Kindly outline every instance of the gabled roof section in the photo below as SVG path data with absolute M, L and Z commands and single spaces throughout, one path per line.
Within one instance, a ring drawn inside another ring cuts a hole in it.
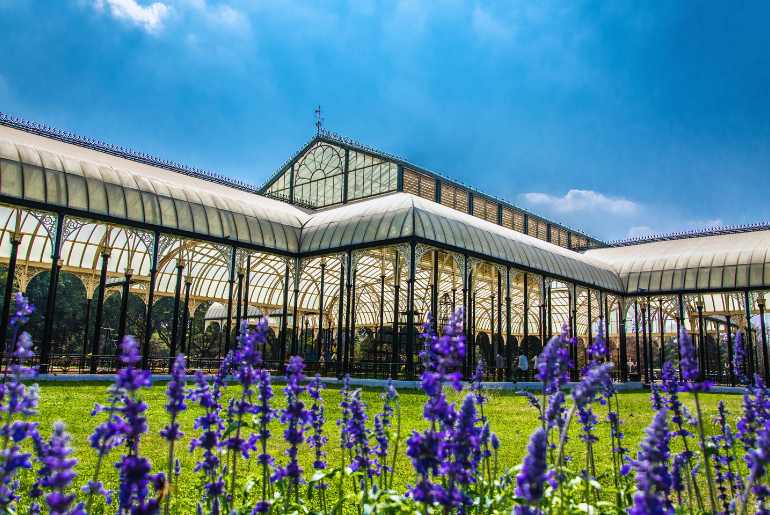
M 351 138 L 321 128 L 309 141 L 282 164 L 260 188 L 262 195 L 309 150 L 314 144 L 322 142 L 359 152 L 366 153 L 383 160 L 392 162 L 398 165 L 432 177 L 471 192 L 476 197 L 480 197 L 492 201 L 534 217 L 545 220 L 555 227 L 571 232 L 579 234 L 595 244 L 604 245 L 604 243 L 580 230 L 555 222 L 503 199 L 486 193 L 474 187 L 440 173 L 415 164 L 398 155 L 392 154 L 361 143 Z
M 348 248 L 362 244 L 371 244 L 415 237 L 419 239 L 444 245 L 479 256 L 486 256 L 554 277 L 617 292 L 622 291 L 622 285 L 613 269 L 604 262 L 515 231 L 407 193 L 393 193 L 388 195 L 364 200 L 314 213 L 303 228 L 300 247 L 302 253 L 317 253 Z

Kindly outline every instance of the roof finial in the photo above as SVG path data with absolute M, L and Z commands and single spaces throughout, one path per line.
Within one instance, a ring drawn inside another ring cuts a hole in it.
M 316 120 L 315 124 L 316 128 L 316 134 L 318 135 L 322 132 L 323 119 L 321 115 L 321 107 L 322 106 L 318 105 L 315 110 Z

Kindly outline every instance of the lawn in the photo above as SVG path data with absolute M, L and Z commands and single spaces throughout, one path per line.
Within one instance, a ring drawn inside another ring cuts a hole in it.
M 39 420 L 43 434 L 48 435 L 54 421 L 63 420 L 72 435 L 72 443 L 79 461 L 77 484 L 81 485 L 91 477 L 96 461 L 95 453 L 88 447 L 88 437 L 96 423 L 103 419 L 99 416 L 92 418 L 90 414 L 95 402 L 103 401 L 106 396 L 106 384 L 43 383 L 41 387 L 41 396 Z M 515 466 L 521 462 L 530 435 L 539 422 L 535 411 L 524 397 L 511 392 L 489 391 L 485 412 L 501 442 L 499 461 L 501 469 Z M 182 414 L 181 425 L 186 434 L 177 454 L 181 462 L 182 471 L 174 504 L 174 513 L 193 513 L 200 495 L 199 482 L 193 469 L 198 455 L 187 450 L 190 437 L 194 435 L 193 420 L 198 411 L 193 408 Z M 141 452 L 150 458 L 157 470 L 165 469 L 168 446 L 157 434 L 168 418 L 164 410 L 164 385 L 158 384 L 143 394 L 150 407 L 148 412 L 150 432 L 142 442 Z M 411 430 L 423 428 L 422 406 L 425 398 L 419 391 L 405 390 L 400 392 L 402 420 L 401 455 L 396 476 L 396 488 L 402 490 L 415 477 L 404 453 L 406 439 Z M 652 414 L 649 404 L 649 394 L 641 392 L 620 393 L 621 414 L 627 447 L 635 449 Z M 339 391 L 335 387 L 323 390 L 326 406 L 329 462 L 339 463 L 338 430 L 335 422 L 339 415 Z M 600 421 L 598 428 L 597 470 L 607 470 L 611 463 L 611 452 L 608 433 L 608 425 L 604 420 L 605 410 L 597 405 Z M 741 396 L 723 395 L 705 395 L 703 404 L 706 420 L 711 420 L 719 400 L 724 399 L 733 418 L 739 414 Z M 382 407 L 381 391 L 376 389 L 364 389 L 363 396 L 369 407 L 370 417 Z M 271 441 L 272 452 L 278 459 L 282 459 L 283 441 L 281 429 L 276 422 Z M 582 443 L 576 438 L 571 438 L 568 447 L 576 463 L 581 463 Z M 103 476 L 109 486 L 115 486 L 117 476 L 113 467 L 103 467 Z M 256 465 L 245 465 L 239 475 L 244 482 L 250 477 L 256 477 Z M 281 385 L 274 385 L 276 406 L 282 403 Z M 307 471 L 311 462 L 311 452 L 305 448 L 303 463 Z M 682 394 L 686 404 L 693 408 L 689 394 Z M 116 449 L 109 457 L 110 463 L 115 461 L 119 455 Z M 608 481 L 609 477 L 600 473 L 600 481 Z M 228 388 L 228 394 L 235 393 L 237 386 Z M 573 424 L 573 433 L 576 434 L 577 424 Z

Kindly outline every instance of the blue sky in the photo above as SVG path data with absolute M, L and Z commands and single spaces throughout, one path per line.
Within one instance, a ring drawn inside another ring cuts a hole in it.
M 770 157 L 770 2 L 565 2 L 401 1 L 300 2 L 255 0 L 0 0 L 0 110 L 260 184 L 313 134 L 313 108 L 321 103 L 327 128 L 388 151 L 605 239 L 770 219 L 767 182 Z

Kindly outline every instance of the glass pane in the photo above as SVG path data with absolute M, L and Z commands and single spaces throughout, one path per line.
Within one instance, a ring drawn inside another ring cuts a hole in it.
M 85 180 L 83 177 L 71 174 L 67 174 L 66 177 L 67 184 L 68 204 L 69 208 L 88 210 L 88 200 Z
M 64 174 L 58 171 L 46 170 L 45 173 L 46 179 L 47 201 L 49 203 L 64 206 L 66 205 L 66 187 Z
M 158 200 L 160 206 L 160 210 L 162 225 L 169 227 L 177 227 L 176 213 L 174 207 L 172 199 L 166 197 L 160 196 Z
M 137 190 L 133 189 L 124 188 L 124 194 L 125 194 L 127 218 L 132 220 L 143 221 L 144 214 L 142 202 L 140 194 Z
M 24 198 L 30 200 L 45 202 L 45 192 L 44 177 L 42 168 L 35 166 L 25 164 L 23 165 L 24 187 Z
M 22 185 L 21 166 L 16 162 L 5 160 L 0 160 L 0 192 L 7 195 L 18 197 L 22 197 Z
M 125 200 L 122 188 L 114 184 L 109 183 L 105 183 L 105 188 L 107 193 L 109 212 L 111 216 L 122 218 L 126 217 Z
M 88 177 L 86 180 L 88 188 L 89 200 L 89 211 L 96 213 L 107 214 L 107 196 L 104 187 L 104 183 L 100 180 Z

